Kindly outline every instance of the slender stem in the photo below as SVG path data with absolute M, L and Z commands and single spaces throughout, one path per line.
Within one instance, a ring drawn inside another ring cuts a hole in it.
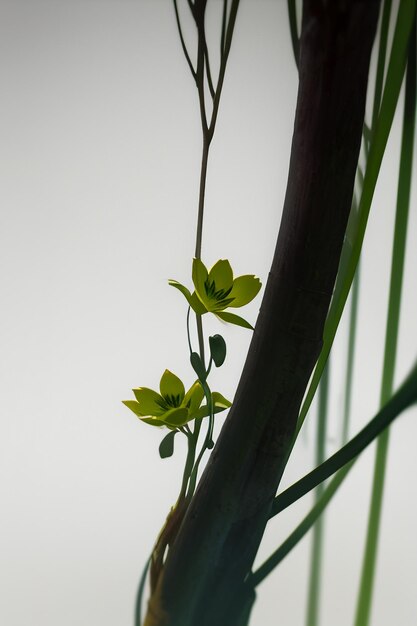
M 208 141 L 211 142 L 214 132 L 218 114 L 219 106 L 228 58 L 230 51 L 234 28 L 238 9 L 240 0 L 232 0 L 228 25 L 227 26 L 224 53 L 221 62 L 218 82 L 217 84 L 215 96 L 213 104 L 213 108 L 210 125 L 208 132 Z
M 196 80 L 196 71 L 195 71 L 190 57 L 186 46 L 182 31 L 181 24 L 178 11 L 177 0 L 173 0 L 174 7 L 177 25 L 181 43 L 184 54 L 194 80 Z
M 209 54 L 206 39 L 204 34 L 204 48 L 205 66 L 206 72 L 207 82 L 212 99 L 214 100 L 215 95 L 215 91 L 212 79 L 211 71 L 210 67 Z
M 214 422 L 214 418 L 213 405 L 211 391 L 206 382 L 203 386 L 209 412 L 209 423 L 205 439 L 191 473 L 189 487 L 187 494 L 187 498 L 191 498 L 194 492 L 196 484 L 199 466 L 206 450 L 212 448 L 212 438 Z
M 407 70 L 402 141 L 395 227 L 392 260 L 388 313 L 386 329 L 384 361 L 380 399 L 382 406 L 392 394 L 396 357 L 405 251 L 411 182 L 416 108 L 416 28 L 414 23 L 410 43 Z M 372 498 L 368 522 L 367 535 L 356 615 L 355 626 L 367 626 L 370 618 L 377 554 L 389 440 L 389 430 L 385 430 L 378 440 L 374 471 Z
M 213 359 L 211 355 L 210 357 L 206 373 L 208 379 L 208 377 L 212 367 L 213 361 Z
M 204 32 L 204 25 L 202 26 L 198 26 L 198 47 L 197 62 L 196 81 L 199 100 L 201 124 L 202 124 L 203 137 L 206 139 L 208 132 L 208 127 L 205 100 L 204 80 L 205 66 L 205 48 L 204 43 L 205 39 Z
M 204 336 L 202 322 L 202 316 L 200 315 L 196 315 L 197 335 L 198 335 L 199 349 L 200 357 L 203 364 L 205 367 L 205 357 L 204 340 Z
M 188 488 L 187 495 L 186 494 L 187 499 L 191 499 L 194 493 L 197 481 L 198 473 L 199 466 L 204 454 L 207 449 L 206 441 L 207 441 L 208 434 L 210 430 L 210 425 L 209 425 L 205 441 L 203 445 L 197 458 L 190 476 L 190 479 Z
M 200 176 L 199 195 L 197 226 L 196 236 L 195 257 L 196 258 L 200 259 L 202 250 L 202 235 L 204 211 L 205 195 L 207 170 L 209 151 L 209 143 L 204 137 L 203 142 L 203 146 L 201 166 Z
M 178 501 L 181 501 L 185 497 L 187 489 L 188 482 L 190 478 L 193 468 L 195 459 L 196 447 L 197 442 L 196 438 L 192 436 L 188 436 L 188 449 L 186 461 L 184 469 L 183 478 L 180 492 L 179 496 Z
M 209 127 L 208 127 L 206 110 L 205 106 L 204 83 L 204 67 L 207 66 L 206 71 L 210 74 L 208 63 L 208 54 L 204 26 L 204 9 L 197 13 L 193 13 L 196 23 L 198 31 L 198 54 L 196 79 L 199 97 L 201 122 L 203 131 L 203 146 L 200 179 L 198 212 L 195 257 L 201 259 L 202 236 L 204 209 L 204 203 L 209 149 L 215 129 L 224 79 L 228 57 L 230 51 L 237 12 L 240 0 L 232 0 L 229 21 L 227 25 L 225 38 L 224 51 L 221 60 L 218 83 L 215 90 L 212 114 Z M 223 15 L 223 22 L 222 27 L 226 28 L 224 20 L 226 19 Z
M 187 337 L 190 354 L 191 355 L 193 351 L 192 346 L 190 335 L 190 330 L 189 319 L 190 315 L 191 307 L 188 307 L 186 322 L 187 333 Z
M 220 53 L 220 58 L 222 59 L 224 53 L 225 45 L 225 40 L 227 23 L 228 1 L 229 0 L 223 0 L 223 4 L 222 23 L 221 32 Z
M 323 518 L 321 515 L 314 526 L 312 542 L 311 565 L 309 581 L 309 590 L 308 594 L 306 622 L 307 626 L 317 626 L 319 622 L 319 606 L 320 600 L 322 549 L 324 526 Z M 317 430 L 316 447 L 316 465 L 323 463 L 325 459 L 325 448 L 329 387 L 330 359 L 327 364 L 320 382 Z M 324 484 L 320 482 L 315 491 L 315 503 L 318 503 L 322 495 L 324 488 Z

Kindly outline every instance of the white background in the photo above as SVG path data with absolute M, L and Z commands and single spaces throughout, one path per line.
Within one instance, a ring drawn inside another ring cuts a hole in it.
M 189 284 L 194 245 L 201 138 L 197 95 L 180 47 L 173 10 L 169 0 L 0 1 L 0 44 L 1 308 L 0 537 L 0 623 L 9 626 L 131 626 L 138 577 L 159 529 L 178 491 L 184 449 L 179 445 L 175 459 L 160 461 L 157 450 L 162 433 L 141 423 L 121 403 L 138 386 L 156 387 L 166 366 L 190 385 L 194 378 L 188 364 L 185 330 L 186 301 L 166 284 L 169 277 Z M 241 2 L 209 167 L 203 257 L 209 266 L 219 258 L 229 258 L 237 274 L 255 273 L 266 281 L 276 239 L 285 190 L 297 85 L 285 1 Z M 417 426 L 415 409 L 398 419 L 392 430 L 372 626 L 411 626 L 417 622 L 415 590 L 417 580 L 415 483 Z M 359 347 L 355 366 L 352 432 L 357 430 L 378 408 L 401 125 L 400 106 L 381 172 L 364 247 L 358 335 Z M 352 625 L 364 536 L 374 449 L 366 451 L 339 492 L 326 518 L 324 585 L 321 626 Z M 251 626 L 303 625 L 310 539 L 305 539 L 261 588 Z M 416 283 L 417 243 L 416 188 L 412 196 L 396 383 L 400 382 L 416 358 Z M 232 398 L 249 342 L 249 330 L 207 324 L 228 339 L 229 357 L 212 386 Z M 328 453 L 339 447 L 347 336 L 345 318 L 337 341 L 331 381 L 331 414 Z M 270 524 L 258 562 L 282 541 L 312 502 L 308 497 Z M 285 477 L 286 485 L 313 466 L 314 411 Z M 217 48 L 217 13 L 210 6 L 207 20 Z M 255 322 L 260 297 L 246 309 L 247 318 Z

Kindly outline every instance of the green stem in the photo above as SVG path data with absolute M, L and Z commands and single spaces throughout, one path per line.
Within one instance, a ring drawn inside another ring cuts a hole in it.
M 404 263 L 412 169 L 416 106 L 416 31 L 414 23 L 410 44 L 407 69 L 402 140 L 393 249 L 387 323 L 386 328 L 384 360 L 380 399 L 382 406 L 392 394 L 396 357 Z M 374 471 L 372 498 L 368 522 L 367 534 L 356 615 L 355 626 L 367 626 L 370 618 L 377 554 L 389 440 L 389 432 L 387 429 L 378 440 Z
M 186 322 L 187 333 L 187 337 L 190 354 L 191 355 L 193 351 L 192 346 L 190 334 L 190 328 L 189 319 L 190 315 L 191 307 L 188 307 Z
M 209 411 L 209 423 L 206 436 L 191 473 L 188 491 L 187 494 L 187 499 L 192 497 L 194 493 L 198 475 L 199 466 L 206 450 L 213 448 L 212 440 L 214 421 L 214 416 L 212 398 L 211 392 L 207 384 L 208 383 L 202 383 Z M 201 420 L 199 420 L 200 424 Z
M 314 527 L 313 531 L 311 561 L 306 621 L 307 626 L 316 626 L 319 622 L 319 611 L 321 580 L 322 558 L 322 550 L 324 527 L 323 517 L 319 517 Z M 325 459 L 325 448 L 329 385 L 330 361 L 329 359 L 320 382 L 316 446 L 316 465 L 322 464 Z M 315 503 L 317 504 L 321 498 L 324 488 L 324 484 L 320 482 L 315 491 Z
M 180 493 L 178 499 L 180 502 L 186 495 L 188 482 L 192 473 L 193 468 L 195 459 L 197 440 L 195 433 L 188 437 L 188 448 L 185 466 L 184 468 L 183 477 Z
M 199 354 L 202 362 L 205 367 L 205 356 L 204 339 L 204 335 L 202 321 L 202 316 L 200 315 L 196 315 L 196 319 L 197 331 L 199 347 Z

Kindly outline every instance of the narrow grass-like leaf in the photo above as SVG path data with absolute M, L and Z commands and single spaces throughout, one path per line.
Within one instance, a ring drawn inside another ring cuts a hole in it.
M 399 7 L 398 14 L 382 100 L 381 107 L 372 140 L 359 207 L 359 220 L 357 237 L 353 245 L 351 257 L 343 281 L 343 286 L 338 297 L 333 298 L 323 333 L 323 347 L 303 403 L 300 413 L 297 426 L 297 434 L 302 426 L 314 396 L 326 362 L 332 346 L 354 276 L 361 250 L 372 200 L 381 164 L 392 123 L 400 91 L 406 63 L 409 39 L 414 20 L 417 0 L 404 0 Z
M 353 370 L 356 341 L 357 316 L 358 310 L 358 302 L 360 275 L 360 264 L 358 264 L 355 276 L 353 281 L 351 295 L 351 305 L 349 325 L 348 350 L 346 372 L 346 377 L 344 403 L 344 410 L 342 432 L 342 443 L 344 444 L 348 441 L 349 431 L 349 424 L 352 392 Z
M 398 390 L 378 413 L 361 431 L 336 453 L 330 457 L 321 465 L 313 470 L 276 497 L 272 506 L 270 517 L 275 516 L 318 485 L 356 457 L 388 426 L 406 409 L 417 401 L 417 362 L 409 375 Z
M 379 113 L 384 80 L 385 64 L 387 45 L 389 27 L 391 11 L 392 0 L 384 0 L 382 12 L 380 33 L 378 57 L 374 93 L 373 107 L 371 129 L 375 129 Z
M 369 157 L 369 149 L 372 136 L 372 132 L 375 128 L 379 113 L 384 79 L 385 65 L 388 35 L 391 10 L 392 0 L 384 0 L 383 4 L 380 31 L 378 55 L 373 104 L 371 128 L 368 127 L 365 122 L 363 131 L 366 159 Z M 348 352 L 347 359 L 343 422 L 342 431 L 342 443 L 344 444 L 348 441 L 349 429 L 350 408 L 352 392 L 353 366 L 355 353 L 358 301 L 360 277 L 360 263 L 358 263 L 352 284 L 351 303 L 349 326 Z M 362 169 L 358 168 L 359 180 L 362 192 L 364 177 Z
M 396 358 L 404 264 L 411 184 L 416 107 L 416 56 L 417 52 L 416 39 L 416 22 L 411 36 L 407 69 L 399 179 L 398 183 L 397 204 L 392 261 L 388 313 L 386 329 L 384 360 L 381 388 L 381 404 L 385 403 L 392 393 Z M 371 610 L 381 516 L 389 438 L 389 433 L 387 429 L 381 436 L 378 441 L 374 472 L 372 497 L 368 522 L 367 534 L 355 622 L 356 626 L 368 626 Z
M 331 500 L 353 466 L 358 457 L 359 452 L 340 468 L 329 484 L 324 490 L 312 509 L 303 520 L 281 545 L 250 577 L 248 583 L 254 587 L 260 584 L 298 543 L 317 521 Z M 336 460 L 337 455 L 346 447 L 312 472 L 286 490 L 275 499 L 274 506 L 271 517 L 279 513 L 331 475 L 333 470 L 328 466 L 332 459 Z M 417 402 L 417 364 L 410 375 L 388 404 L 368 426 L 368 428 L 386 411 L 385 419 L 390 423 L 408 407 Z
M 255 587 L 267 577 L 272 571 L 298 543 L 316 522 L 340 486 L 347 475 L 353 463 L 351 462 L 340 470 L 333 479 L 317 501 L 312 509 L 309 513 L 290 535 L 272 555 L 250 576 L 249 583 Z
M 311 560 L 307 605 L 307 609 L 306 622 L 307 626 L 317 626 L 319 622 L 321 576 L 322 548 L 324 537 L 324 532 L 323 517 L 319 517 L 313 529 Z M 329 359 L 320 382 L 319 393 L 316 445 L 316 452 L 315 459 L 317 465 L 323 464 L 325 457 L 325 447 L 327 428 L 327 418 L 329 387 L 330 363 Z M 320 483 L 317 487 L 314 495 L 316 504 L 320 501 L 324 488 L 324 484 Z

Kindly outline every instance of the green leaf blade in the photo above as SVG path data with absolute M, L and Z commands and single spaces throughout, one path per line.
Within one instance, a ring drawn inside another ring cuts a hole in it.
M 215 363 L 216 367 L 220 367 L 224 363 L 226 356 L 227 349 L 225 340 L 221 335 L 217 334 L 216 335 L 210 336 L 209 339 L 210 352 L 214 363 Z
M 175 435 L 179 432 L 175 430 L 168 433 L 163 439 L 160 444 L 159 449 L 159 454 L 162 459 L 169 458 L 173 455 L 174 451 L 174 443 Z
M 190 362 L 200 381 L 204 383 L 207 377 L 207 374 L 203 363 L 199 354 L 195 352 L 192 352 L 190 356 Z

